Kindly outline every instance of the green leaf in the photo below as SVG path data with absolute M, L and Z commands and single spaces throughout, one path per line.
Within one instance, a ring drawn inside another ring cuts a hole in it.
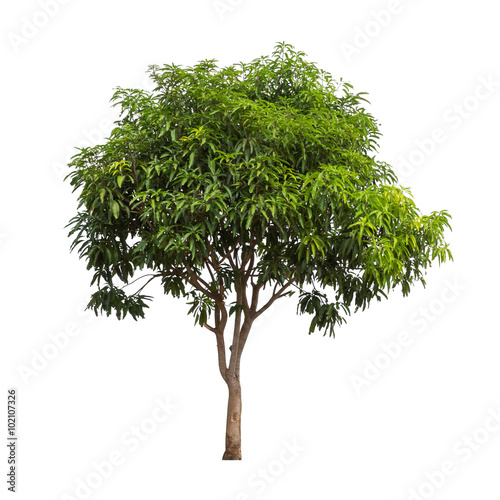
M 118 218 L 120 209 L 120 207 L 117 201 L 115 200 L 113 203 L 112 208 L 112 212 L 115 218 Z

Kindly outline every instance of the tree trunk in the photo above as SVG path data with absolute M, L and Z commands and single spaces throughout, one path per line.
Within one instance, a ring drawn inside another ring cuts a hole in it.
M 222 459 L 225 460 L 241 460 L 241 412 L 242 408 L 241 389 L 239 378 L 235 376 L 227 380 L 227 384 L 229 389 L 229 393 L 227 417 L 226 428 L 226 449 Z

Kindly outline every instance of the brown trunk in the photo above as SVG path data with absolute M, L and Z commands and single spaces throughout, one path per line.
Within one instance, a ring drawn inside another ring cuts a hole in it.
M 241 412 L 242 408 L 241 389 L 239 380 L 236 376 L 227 380 L 229 392 L 228 406 L 226 428 L 226 449 L 222 459 L 225 460 L 241 460 Z

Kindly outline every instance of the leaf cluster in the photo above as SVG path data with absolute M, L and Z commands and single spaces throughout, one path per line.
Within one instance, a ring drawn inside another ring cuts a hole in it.
M 91 298 L 90 308 L 141 318 L 147 297 L 140 294 L 144 287 L 128 297 L 123 291 L 138 270 L 150 269 L 152 278 L 160 278 L 165 293 L 192 299 L 190 312 L 202 326 L 213 311 L 242 287 L 295 287 L 299 292 L 298 312 L 312 314 L 311 332 L 317 327 L 331 333 L 352 307 L 364 309 L 373 298 L 378 300 L 398 285 L 406 295 L 415 281 L 424 282 L 424 271 L 436 258 L 440 263 L 452 257 L 443 236 L 451 218 L 445 210 L 422 216 L 407 189 L 400 187 L 391 166 L 375 158 L 380 133 L 377 122 L 366 110 L 365 93 L 354 93 L 351 84 L 335 80 L 286 43 L 278 44 L 271 56 L 220 68 L 213 59 L 185 68 L 175 65 L 151 66 L 148 73 L 156 85 L 153 91 L 117 88 L 111 101 L 122 113 L 105 144 L 79 150 L 71 162 L 70 184 L 79 192 L 79 212 L 70 222 L 73 246 L 94 272 L 93 282 L 100 288 Z M 231 314 L 244 306 L 240 293 Z

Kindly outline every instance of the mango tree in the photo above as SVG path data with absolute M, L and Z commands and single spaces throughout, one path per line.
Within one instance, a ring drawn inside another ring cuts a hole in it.
M 445 210 L 421 215 L 408 189 L 401 187 L 391 166 L 376 157 L 379 125 L 367 111 L 365 93 L 354 93 L 351 84 L 335 80 L 287 43 L 278 44 L 271 56 L 220 68 L 214 60 L 204 60 L 192 67 L 169 65 L 149 67 L 149 75 L 156 85 L 153 91 L 117 88 L 111 100 L 122 112 L 105 144 L 79 150 L 70 163 L 69 181 L 79 195 L 78 213 L 70 220 L 72 247 L 94 272 L 91 284 L 96 287 L 87 306 L 95 312 L 142 319 L 151 297 L 143 293 L 147 284 L 158 279 L 166 295 L 187 300 L 196 323 L 215 335 L 219 371 L 229 390 L 224 460 L 241 460 L 241 357 L 255 320 L 275 302 L 296 293 L 298 313 L 311 315 L 309 333 L 318 329 L 331 336 L 351 312 L 366 308 L 372 300 L 385 298 L 396 287 L 406 296 L 417 281 L 425 285 L 424 272 L 434 259 L 441 263 L 452 257 L 443 236 L 451 218 Z

